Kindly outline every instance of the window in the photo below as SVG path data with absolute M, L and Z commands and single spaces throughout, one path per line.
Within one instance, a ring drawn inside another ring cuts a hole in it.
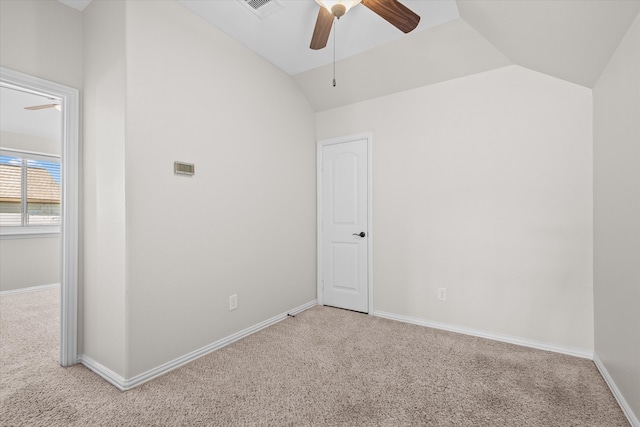
M 60 161 L 58 156 L 32 153 L 5 149 L 0 149 L 0 231 L 2 235 L 55 233 L 59 232 L 61 207 L 61 176 Z

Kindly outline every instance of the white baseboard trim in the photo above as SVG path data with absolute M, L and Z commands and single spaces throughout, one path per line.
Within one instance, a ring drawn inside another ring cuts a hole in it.
M 316 299 L 286 312 L 273 317 L 215 342 L 178 358 L 129 379 L 126 379 L 88 357 L 83 355 L 79 358 L 79 362 L 83 364 L 119 389 L 125 391 L 131 389 L 201 357 L 209 353 L 224 347 L 287 318 L 289 314 L 295 315 L 318 304 Z
M 3 296 L 23 293 L 44 290 L 52 288 L 59 287 L 61 283 L 55 283 L 51 284 L 41 285 L 29 287 L 10 290 L 0 291 L 0 296 Z
M 125 386 L 126 382 L 125 378 L 121 376 L 115 372 L 89 357 L 83 354 L 78 356 L 78 363 L 82 364 L 92 371 L 100 376 L 107 381 L 122 391 L 126 390 Z
M 600 373 L 604 379 L 612 393 L 618 402 L 624 413 L 630 423 L 632 427 L 640 427 L 640 422 L 618 388 L 602 362 L 594 352 L 593 360 Z
M 484 338 L 537 349 L 560 353 L 591 360 L 593 359 L 593 352 L 586 349 L 574 348 L 511 336 L 484 331 L 470 328 L 447 324 L 414 317 L 401 315 L 380 311 L 374 311 L 374 316 L 422 326 Z

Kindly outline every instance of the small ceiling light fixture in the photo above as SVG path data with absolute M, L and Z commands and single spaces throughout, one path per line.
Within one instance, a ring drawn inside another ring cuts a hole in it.
M 327 10 L 335 17 L 339 19 L 350 9 L 363 1 L 361 0 L 316 0 L 316 2 Z

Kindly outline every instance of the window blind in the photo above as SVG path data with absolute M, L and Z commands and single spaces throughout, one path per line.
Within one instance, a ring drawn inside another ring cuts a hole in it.
M 60 225 L 61 188 L 61 173 L 59 159 L 52 156 L 34 155 L 27 153 L 14 152 L 8 153 L 4 149 L 0 157 L 0 227 L 56 226 Z

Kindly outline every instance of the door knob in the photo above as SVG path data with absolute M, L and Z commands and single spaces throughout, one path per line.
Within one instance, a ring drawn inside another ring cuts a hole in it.
M 354 236 L 359 236 L 363 238 L 366 236 L 365 232 L 361 232 L 359 233 L 353 233 Z

